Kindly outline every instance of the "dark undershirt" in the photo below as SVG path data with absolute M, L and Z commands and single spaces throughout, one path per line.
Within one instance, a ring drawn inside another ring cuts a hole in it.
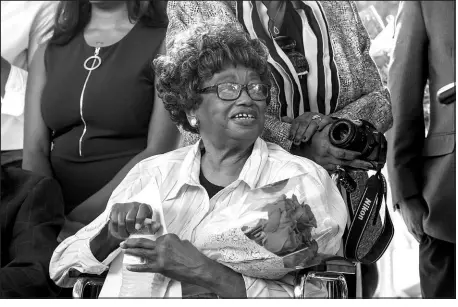
M 204 187 L 208 194 L 210 200 L 214 195 L 215 195 L 221 190 L 225 188 L 214 184 L 207 180 L 203 174 L 202 170 L 201 169 L 199 177 L 200 184 Z

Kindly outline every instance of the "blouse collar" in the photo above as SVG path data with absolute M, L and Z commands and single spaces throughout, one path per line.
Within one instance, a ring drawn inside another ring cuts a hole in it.
M 175 198 L 181 189 L 183 187 L 187 185 L 194 186 L 200 186 L 199 175 L 200 175 L 201 161 L 202 156 L 201 151 L 204 147 L 203 141 L 202 140 L 191 146 L 182 163 L 182 165 L 179 171 L 179 178 L 176 185 L 174 187 L 170 192 L 167 199 Z M 258 137 L 254 144 L 251 154 L 245 163 L 237 180 L 245 182 L 251 189 L 255 188 L 260 176 L 262 170 L 268 158 L 268 151 L 267 144 L 262 139 Z

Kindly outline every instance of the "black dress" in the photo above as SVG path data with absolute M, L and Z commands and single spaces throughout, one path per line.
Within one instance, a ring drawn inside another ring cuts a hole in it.
M 45 62 L 47 77 L 41 100 L 41 110 L 44 121 L 52 133 L 52 146 L 50 157 L 53 172 L 55 177 L 61 185 L 66 206 L 65 210 L 66 214 L 109 182 L 123 166 L 136 155 L 146 148 L 149 123 L 153 107 L 154 93 L 154 72 L 152 68 L 152 60 L 157 56 L 167 28 L 156 28 L 137 23 L 125 37 L 115 44 L 100 48 L 98 55 L 101 59 L 101 66 L 91 71 L 85 69 L 83 65 L 87 58 L 95 54 L 96 48 L 87 45 L 82 31 L 67 44 L 62 46 L 51 44 L 47 47 L 45 54 Z M 92 61 L 87 65 L 91 67 Z

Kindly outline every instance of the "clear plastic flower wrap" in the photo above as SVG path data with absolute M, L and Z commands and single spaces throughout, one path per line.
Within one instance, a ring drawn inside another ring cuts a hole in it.
M 341 204 L 328 204 L 322 193 L 327 193 L 313 178 L 305 179 L 301 175 L 249 191 L 243 195 L 239 201 L 222 210 L 211 213 L 197 229 L 195 243 L 196 247 L 209 257 L 242 274 L 256 278 L 277 279 L 282 277 L 291 271 L 308 267 L 318 264 L 324 259 L 335 255 L 339 249 L 346 219 L 346 212 Z

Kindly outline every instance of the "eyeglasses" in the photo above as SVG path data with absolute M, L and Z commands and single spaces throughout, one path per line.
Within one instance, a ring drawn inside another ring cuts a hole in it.
M 199 93 L 203 93 L 216 92 L 219 99 L 226 101 L 231 101 L 235 100 L 239 98 L 243 89 L 245 89 L 250 98 L 256 101 L 264 100 L 268 98 L 270 94 L 270 86 L 266 84 L 258 83 L 247 84 L 243 85 L 236 83 L 222 83 L 212 86 L 197 90 Z

